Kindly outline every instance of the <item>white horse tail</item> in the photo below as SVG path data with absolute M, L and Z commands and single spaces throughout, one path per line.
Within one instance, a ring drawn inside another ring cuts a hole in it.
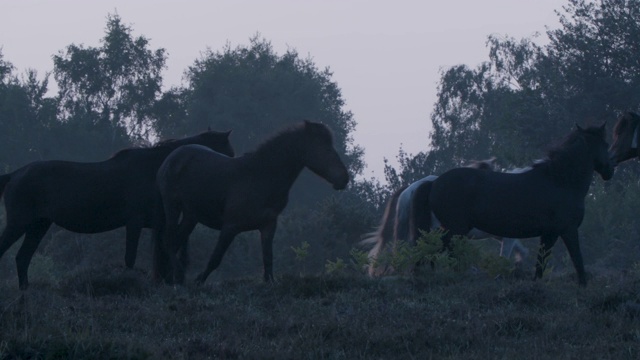
M 396 214 L 396 207 L 399 195 L 405 190 L 406 186 L 403 186 L 392 194 L 386 205 L 384 213 L 379 226 L 374 232 L 363 235 L 363 239 L 359 244 L 367 246 L 373 245 L 368 255 L 369 259 L 368 272 L 371 277 L 377 276 L 384 272 L 384 268 L 381 272 L 378 268 L 377 262 L 381 252 L 385 249 L 386 245 L 393 239 Z

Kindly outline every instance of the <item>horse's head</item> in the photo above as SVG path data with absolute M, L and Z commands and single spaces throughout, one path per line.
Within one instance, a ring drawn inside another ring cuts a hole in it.
M 215 151 L 228 156 L 232 158 L 235 154 L 233 149 L 229 140 L 230 131 L 221 132 L 215 131 L 209 129 L 209 130 L 198 135 L 197 139 L 194 143 L 205 146 Z
M 632 112 L 627 112 L 621 116 L 615 125 L 613 131 L 613 143 L 608 151 L 611 159 L 615 165 L 626 160 L 628 160 L 638 156 L 638 135 L 640 120 L 640 116 Z
M 606 131 L 605 124 L 598 127 L 591 127 L 584 129 L 577 125 L 576 124 L 577 130 L 581 132 L 591 154 L 593 160 L 594 170 L 600 174 L 603 180 L 608 180 L 612 178 L 615 166 L 613 161 L 612 161 L 608 151 L 609 146 L 605 139 L 606 137 Z
M 346 167 L 342 161 L 333 145 L 333 138 L 331 132 L 328 127 L 320 123 L 305 121 L 304 124 L 304 154 L 303 154 L 305 166 L 309 168 L 314 173 L 331 183 L 336 190 L 340 190 L 345 188 L 349 181 L 349 175 Z

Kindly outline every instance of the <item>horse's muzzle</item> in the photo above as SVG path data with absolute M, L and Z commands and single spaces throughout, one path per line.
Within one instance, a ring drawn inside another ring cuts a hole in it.
M 337 181 L 333 182 L 333 188 L 336 190 L 342 190 L 346 188 L 348 184 L 349 180 L 349 176 L 348 175 L 343 178 Z

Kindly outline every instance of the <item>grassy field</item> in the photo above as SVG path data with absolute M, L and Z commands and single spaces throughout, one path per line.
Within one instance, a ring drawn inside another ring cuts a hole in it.
M 523 276 L 493 277 L 478 269 L 459 272 L 430 270 L 411 277 L 388 277 L 372 280 L 353 272 L 317 276 L 283 275 L 273 284 L 264 284 L 258 276 L 221 281 L 210 280 L 204 287 L 158 285 L 143 270 L 126 270 L 117 266 L 102 266 L 91 270 L 73 271 L 58 279 L 39 276 L 37 267 L 29 291 L 19 292 L 15 276 L 0 281 L 0 359 L 9 359 L 283 359 L 640 359 L 640 269 L 635 268 L 622 272 L 593 272 L 588 288 L 578 288 L 572 271 L 548 275 L 543 281 L 531 281 L 529 268 Z

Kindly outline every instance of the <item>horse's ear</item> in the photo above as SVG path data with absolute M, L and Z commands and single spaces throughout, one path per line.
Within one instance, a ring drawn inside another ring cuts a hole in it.
M 211 127 L 209 125 L 207 128 L 207 131 L 212 131 Z
M 228 138 L 232 132 L 232 130 L 229 130 L 224 133 L 226 136 Z
M 585 130 L 583 128 L 576 123 L 575 122 L 576 129 L 581 131 Z
M 600 127 L 600 130 L 603 131 L 605 131 L 606 127 L 606 119 Z

